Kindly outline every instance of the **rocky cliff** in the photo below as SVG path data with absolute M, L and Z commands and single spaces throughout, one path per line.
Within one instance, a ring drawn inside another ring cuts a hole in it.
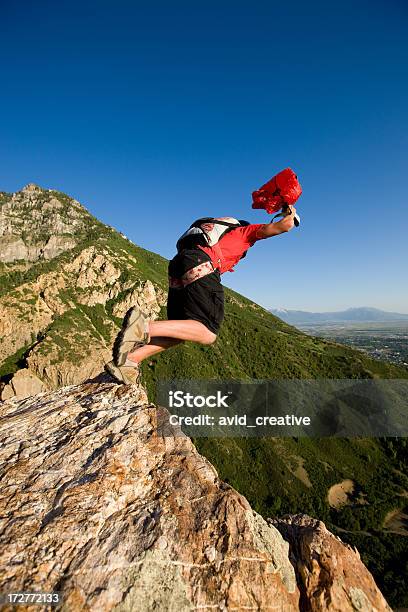
M 3 389 L 1 398 L 6 399 L 13 396 L 25 397 L 46 389 L 50 389 L 84 380 L 98 373 L 106 362 L 111 360 L 111 348 L 118 329 L 115 317 L 121 320 L 130 305 L 138 303 L 151 318 L 155 318 L 164 300 L 164 293 L 150 281 L 121 280 L 122 269 L 118 268 L 116 258 L 106 249 L 99 250 L 91 245 L 68 261 L 62 262 L 58 269 L 46 271 L 0 298 L 0 319 L 1 349 L 5 355 L 13 355 L 22 347 L 26 347 L 22 367 Z M 108 317 L 103 309 L 98 315 L 98 307 L 104 307 L 109 300 L 116 302 L 112 305 L 112 318 Z
M 159 437 L 156 431 L 157 409 L 148 402 L 143 389 L 135 386 L 118 386 L 102 375 L 96 380 L 19 400 L 15 398 L 0 404 L 0 452 L 2 476 L 1 516 L 1 583 L 3 592 L 30 591 L 59 591 L 63 598 L 62 610 L 182 611 L 196 609 L 232 610 L 327 611 L 384 611 L 390 609 L 357 554 L 327 531 L 322 523 L 304 516 L 290 517 L 268 523 L 252 510 L 245 498 L 219 479 L 213 466 L 198 453 L 189 438 L 182 436 Z
M 60 192 L 48 189 L 44 189 L 30 182 L 22 190 L 12 194 L 0 193 L 0 236 L 1 240 L 0 261 L 9 263 L 21 260 L 32 262 L 42 259 L 51 259 L 62 252 L 75 246 L 87 232 L 96 227 L 98 223 L 80 203 Z
M 105 362 L 111 360 L 111 347 L 123 315 L 132 304 L 139 303 L 151 318 L 155 318 L 165 300 L 165 294 L 158 284 L 141 275 L 138 268 L 137 247 L 128 248 L 131 243 L 114 230 L 95 219 L 80 203 L 64 194 L 30 184 L 16 194 L 1 194 L 0 207 L 0 364 L 3 360 L 3 382 L 0 386 L 0 396 L 3 400 L 13 396 L 24 397 L 46 390 L 83 381 L 99 372 Z

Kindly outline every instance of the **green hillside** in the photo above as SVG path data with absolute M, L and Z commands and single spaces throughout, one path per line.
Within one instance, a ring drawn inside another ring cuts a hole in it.
M 217 468 L 221 477 L 245 495 L 253 507 L 266 517 L 288 513 L 305 512 L 322 520 L 343 539 L 356 545 L 385 595 L 393 605 L 408 605 L 403 583 L 408 579 L 408 534 L 402 526 L 397 534 L 383 528 L 391 513 L 408 514 L 408 484 L 405 440 L 333 439 L 224 438 L 195 440 L 197 447 Z M 39 321 L 30 338 L 25 334 L 24 344 L 0 351 L 0 374 L 5 382 L 34 355 L 34 362 L 47 363 L 49 368 L 66 364 L 75 365 L 93 343 L 97 346 L 110 346 L 121 321 L 114 307 L 125 302 L 135 287 L 149 279 L 158 291 L 165 292 L 167 285 L 167 260 L 136 246 L 112 228 L 100 223 L 83 208 L 86 218 L 75 246 L 50 259 L 28 263 L 20 260 L 0 263 L 0 308 L 14 313 L 16 326 L 31 325 L 31 321 Z M 408 378 L 408 371 L 384 362 L 372 360 L 359 351 L 309 336 L 286 324 L 250 300 L 230 290 L 226 290 L 226 314 L 222 331 L 215 345 L 206 347 L 189 344 L 175 348 L 143 364 L 142 373 L 150 398 L 154 402 L 157 381 L 162 379 L 185 378 L 241 379 L 296 378 Z M 90 250 L 93 260 L 102 271 L 109 265 L 121 274 L 114 274 L 105 295 L 94 304 L 95 282 L 83 286 L 78 281 L 79 275 L 87 272 L 86 265 L 73 269 L 71 264 Z M 39 302 L 38 285 L 56 287 L 52 297 L 58 307 L 43 327 L 38 314 Z M 337 509 L 329 505 L 327 498 L 331 486 L 348 480 L 353 481 L 354 487 L 345 504 Z M 51 196 L 62 201 L 64 214 L 69 216 L 70 199 L 62 194 L 43 190 L 41 197 L 46 204 Z M 1 194 L 0 206 L 12 196 Z M 39 229 L 35 236 L 44 241 L 44 234 Z M 31 208 L 24 206 L 24 214 L 29 217 Z M 250 259 L 241 265 L 251 265 Z M 165 317 L 164 306 L 160 316 Z
M 408 605 L 405 583 L 408 578 L 408 528 L 393 534 L 382 528 L 389 513 L 408 514 L 408 460 L 404 454 L 406 439 L 378 439 L 236 438 L 198 438 L 194 441 L 199 451 L 215 465 L 221 478 L 245 495 L 255 509 L 265 517 L 297 512 L 304 512 L 322 520 L 345 541 L 357 546 L 364 561 L 372 572 L 388 600 L 394 605 Z M 304 334 L 284 323 L 247 299 L 227 290 L 225 321 L 219 338 L 213 348 L 190 345 L 176 348 L 145 363 L 143 373 L 150 397 L 154 398 L 156 380 L 176 378 L 259 378 L 408 378 L 408 371 L 384 362 L 374 361 L 358 351 Z M 327 498 L 330 487 L 349 479 L 355 483 L 355 489 L 346 506 L 337 509 L 330 507 Z

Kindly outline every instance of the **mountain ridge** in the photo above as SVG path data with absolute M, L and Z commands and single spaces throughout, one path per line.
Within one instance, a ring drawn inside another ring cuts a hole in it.
M 85 235 L 91 235 L 101 224 L 85 207 L 76 200 L 59 191 L 42 188 L 33 183 L 29 183 L 22 190 L 9 194 L 2 191 L 0 199 L 0 235 L 2 242 L 0 253 L 0 262 L 9 263 L 19 260 L 30 262 L 50 259 L 71 248 L 78 244 Z
M 314 312 L 298 310 L 293 310 L 281 308 L 270 309 L 270 312 L 290 324 L 325 323 L 360 322 L 408 321 L 408 314 L 385 311 L 377 308 L 369 307 L 351 307 L 342 311 Z

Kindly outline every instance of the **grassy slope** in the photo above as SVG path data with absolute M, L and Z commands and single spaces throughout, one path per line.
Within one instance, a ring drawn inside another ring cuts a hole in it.
M 202 439 L 196 440 L 197 447 L 217 468 L 222 477 L 247 496 L 253 507 L 265 516 L 287 513 L 306 512 L 327 522 L 331 527 L 338 526 L 352 533 L 340 533 L 342 538 L 356 544 L 392 604 L 408 605 L 401 580 L 408 577 L 408 543 L 404 536 L 386 534 L 380 529 L 387 510 L 405 507 L 406 499 L 400 495 L 408 486 L 404 453 L 400 452 L 404 442 L 395 441 L 391 450 L 388 441 L 371 440 L 315 439 Z M 309 336 L 284 323 L 246 298 L 228 290 L 226 294 L 226 317 L 220 337 L 213 347 L 186 345 L 172 350 L 144 364 L 143 373 L 150 397 L 154 400 L 156 380 L 165 378 L 326 378 L 391 378 L 408 377 L 408 372 L 388 364 L 372 360 L 358 351 Z M 11 295 L 13 289 L 45 272 L 58 269 L 62 262 L 70 260 L 85 247 L 95 245 L 98 249 L 106 248 L 123 262 L 124 275 L 129 278 L 149 280 L 166 289 L 166 259 L 133 245 L 113 230 L 96 221 L 89 234 L 75 249 L 52 260 L 35 264 L 25 271 L 11 265 L 0 265 L 0 293 Z M 337 511 L 329 508 L 326 500 L 328 487 L 345 478 L 354 479 L 369 503 Z M 104 320 L 119 322 L 112 315 L 113 300 L 104 307 L 87 308 L 87 314 L 100 333 L 104 333 Z M 46 332 L 49 340 L 60 337 L 69 321 L 81 314 L 74 308 L 55 320 Z M 17 368 L 22 350 L 2 363 L 1 374 L 7 374 Z M 312 486 L 307 486 L 295 473 L 299 457 L 302 461 Z M 66 298 L 75 301 L 75 290 Z
M 370 439 L 252 439 L 200 439 L 193 440 L 199 450 L 216 466 L 221 477 L 246 496 L 253 507 L 265 517 L 288 513 L 305 512 L 322 520 L 336 533 L 336 526 L 347 531 L 338 532 L 342 539 L 356 546 L 392 605 L 408 605 L 404 582 L 408 577 L 408 538 L 401 535 L 384 533 L 381 526 L 388 511 L 407 507 L 407 499 L 401 496 L 408 488 L 407 465 L 394 459 L 385 441 Z M 165 378 L 307 378 L 408 378 L 408 372 L 389 364 L 373 360 L 360 352 L 301 333 L 240 296 L 227 290 L 226 318 L 219 338 L 213 348 L 188 345 L 174 349 L 144 364 L 143 370 L 150 397 L 154 398 L 156 381 Z M 332 485 L 349 478 L 356 482 L 358 493 L 363 493 L 367 504 L 335 510 L 327 504 L 327 492 Z M 298 458 L 303 458 L 303 465 L 312 486 L 308 486 L 294 474 L 299 464 Z M 405 442 L 395 441 L 396 448 Z M 236 305 L 235 298 L 246 307 Z

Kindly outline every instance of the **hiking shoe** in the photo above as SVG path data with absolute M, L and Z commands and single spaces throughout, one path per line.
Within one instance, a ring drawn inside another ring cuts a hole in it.
M 132 306 L 127 312 L 122 323 L 122 327 L 115 340 L 113 348 L 113 361 L 116 366 L 123 366 L 126 360 L 127 354 L 133 350 L 148 343 L 151 340 L 148 332 L 148 321 L 138 306 Z
M 112 361 L 105 365 L 105 370 L 118 382 L 124 384 L 138 384 L 140 381 L 140 373 L 138 365 L 137 366 L 136 362 L 134 367 L 130 366 L 116 366 L 114 362 Z

